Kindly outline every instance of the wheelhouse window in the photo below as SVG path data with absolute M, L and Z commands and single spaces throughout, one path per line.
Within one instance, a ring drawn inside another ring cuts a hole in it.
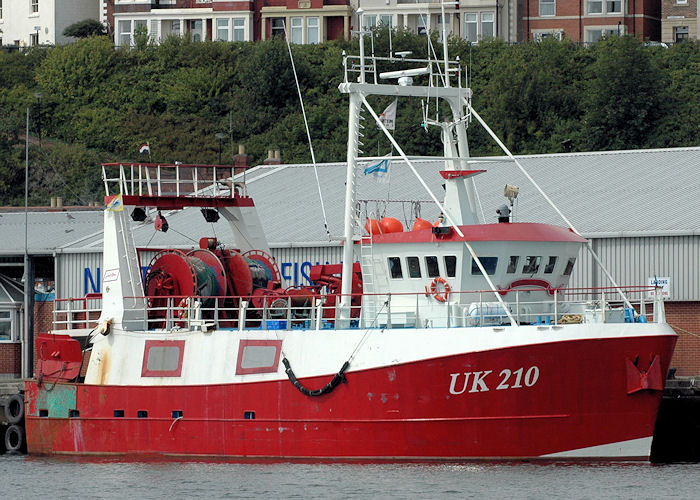
M 539 16 L 554 16 L 556 12 L 556 5 L 555 0 L 539 0 Z
M 402 269 L 401 265 L 401 261 L 399 257 L 388 257 L 388 261 L 390 276 L 393 279 L 402 279 L 403 277 Z
M 494 275 L 496 271 L 498 261 L 498 257 L 479 257 L 479 261 L 480 260 L 484 269 L 488 275 Z M 478 266 L 476 259 L 472 259 L 471 274 L 474 275 L 481 275 L 481 272 Z
M 553 272 L 557 262 L 558 258 L 555 256 L 549 256 L 547 264 L 545 266 L 544 273 L 546 274 L 550 274 Z
M 406 260 L 408 269 L 409 277 L 412 278 L 421 278 L 420 262 L 418 257 L 407 257 Z
M 567 264 L 563 273 L 566 276 L 571 275 L 573 269 L 576 261 L 575 257 L 571 258 L 569 258 Z
M 508 265 L 507 269 L 507 273 L 510 274 L 516 273 L 519 260 L 519 256 L 510 256 Z
M 440 274 L 438 262 L 438 258 L 435 256 L 426 256 L 425 259 L 426 270 L 429 278 L 438 277 Z
M 540 265 L 541 260 L 541 256 L 527 256 L 522 271 L 523 274 L 534 274 L 538 272 Z
M 445 256 L 444 261 L 446 273 L 448 277 L 456 277 L 456 264 L 457 260 L 456 256 Z

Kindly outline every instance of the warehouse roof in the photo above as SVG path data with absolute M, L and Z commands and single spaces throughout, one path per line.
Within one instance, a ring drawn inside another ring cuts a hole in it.
M 700 205 L 695 197 L 700 190 L 700 147 L 684 148 L 517 156 L 518 160 L 583 236 L 595 237 L 700 234 Z M 254 199 L 268 240 L 273 247 L 285 245 L 314 245 L 327 240 L 314 169 L 310 164 L 296 165 L 263 165 L 251 169 L 245 174 L 248 192 Z M 440 212 L 404 162 L 394 161 L 390 168 L 390 183 L 379 183 L 358 171 L 358 206 L 363 218 L 367 215 L 392 216 L 410 225 L 418 211 L 423 218 L 435 220 Z M 474 178 L 485 221 L 496 222 L 496 208 L 507 202 L 502 193 L 506 183 L 518 185 L 521 190 L 515 205 L 515 219 L 521 221 L 566 225 L 511 160 L 505 157 L 478 158 L 487 162 L 471 165 L 488 171 Z M 102 246 L 102 218 L 100 212 L 29 213 L 31 253 L 46 251 L 100 251 Z M 196 245 L 200 236 L 215 236 L 224 242 L 231 241 L 231 234 L 223 220 L 216 224 L 205 223 L 198 209 L 188 209 L 175 213 L 166 213 L 171 230 L 166 233 L 156 232 L 151 222 L 133 224 L 136 246 L 156 248 Z M 346 172 L 344 163 L 319 164 L 317 170 L 331 234 L 335 241 L 342 236 Z M 23 250 L 24 213 L 1 213 L 0 224 L 4 234 L 14 235 L 0 240 L 0 255 Z M 417 170 L 438 198 L 442 199 L 444 179 L 437 173 L 444 168 L 441 161 L 421 160 L 414 163 Z
M 700 148 L 669 149 L 518 156 L 518 160 L 578 230 L 586 236 L 604 236 L 700 233 L 700 205 L 695 197 L 700 190 Z M 324 239 L 322 217 L 313 168 L 309 165 L 256 167 L 249 177 L 249 190 L 256 202 L 270 242 L 320 241 Z M 566 225 L 511 160 L 504 157 L 489 157 L 489 163 L 475 164 L 472 168 L 484 168 L 487 172 L 474 178 L 485 220 L 496 222 L 496 208 L 506 203 L 503 192 L 505 183 L 519 185 L 520 193 L 515 206 L 516 220 Z M 422 199 L 421 216 L 434 221 L 440 212 L 406 165 L 395 161 L 390 168 L 391 183 L 380 184 L 359 173 L 358 200 L 403 200 Z M 345 185 L 344 163 L 321 165 L 318 170 L 331 231 L 334 236 L 342 235 L 342 213 Z M 421 161 L 414 164 L 437 198 L 442 199 L 444 179 L 438 174 L 443 162 Z M 387 215 L 412 221 L 411 205 L 406 203 L 388 203 Z M 384 202 L 361 203 L 376 213 L 382 214 Z
M 64 248 L 81 247 L 86 241 L 90 241 L 95 238 L 102 238 L 103 228 L 103 218 L 101 209 L 85 210 L 78 210 L 71 208 L 38 211 L 33 209 L 27 213 L 28 228 L 27 233 L 27 246 L 31 254 L 51 254 Z M 9 212 L 6 208 L 0 210 L 0 225 L 2 237 L 0 239 L 0 255 L 17 254 L 24 254 L 25 232 L 25 211 L 12 208 Z

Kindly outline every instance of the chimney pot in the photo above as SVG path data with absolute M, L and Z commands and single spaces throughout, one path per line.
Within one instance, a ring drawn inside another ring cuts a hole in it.
M 241 155 L 245 154 L 245 145 L 243 144 L 239 144 L 238 147 L 238 154 Z
M 56 197 L 51 197 L 50 200 L 50 207 L 52 208 L 56 208 Z
M 62 197 L 56 197 L 56 207 L 54 208 L 62 208 L 63 206 L 63 201 Z

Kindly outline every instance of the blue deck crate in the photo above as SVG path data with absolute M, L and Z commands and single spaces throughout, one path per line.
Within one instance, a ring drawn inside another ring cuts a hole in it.
M 267 320 L 266 323 L 266 329 L 271 330 L 279 330 L 286 329 L 287 325 L 287 324 L 286 320 Z

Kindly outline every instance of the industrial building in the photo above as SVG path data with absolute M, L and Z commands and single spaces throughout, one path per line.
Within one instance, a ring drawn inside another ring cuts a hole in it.
M 654 279 L 664 282 L 667 320 L 680 335 L 672 365 L 679 375 L 700 375 L 700 204 L 695 200 L 700 187 L 700 147 L 685 148 L 521 156 L 517 158 L 578 231 L 591 240 L 595 250 L 620 285 L 647 285 Z M 50 329 L 54 299 L 80 298 L 102 290 L 102 209 L 61 207 L 25 210 L 16 208 L 0 210 L 0 309 L 0 377 L 18 377 L 29 373 L 27 350 L 21 355 L 24 303 L 30 304 L 36 333 Z M 313 165 L 262 165 L 249 169 L 236 180 L 245 181 L 248 194 L 254 199 L 264 230 L 286 285 L 307 284 L 309 268 L 318 263 L 340 263 L 344 195 L 345 163 Z M 416 217 L 435 221 L 440 212 L 408 168 L 397 161 L 390 166 L 389 182 L 378 182 L 360 172 L 357 211 L 360 220 L 390 216 L 401 220 L 408 231 Z M 497 222 L 496 209 L 505 203 L 503 192 L 505 184 L 519 185 L 519 194 L 513 207 L 514 220 L 566 225 L 509 158 L 487 157 L 478 165 L 489 173 L 475 177 L 481 216 L 485 222 Z M 142 222 L 133 222 L 133 233 L 144 270 L 157 250 L 165 248 L 193 248 L 204 235 L 229 245 L 232 240 L 227 223 L 206 223 L 197 208 L 165 213 L 170 231 L 156 231 L 151 216 Z M 585 248 L 577 259 L 571 283 L 572 287 L 593 287 L 610 285 Z M 414 165 L 433 192 L 442 197 L 441 162 L 421 160 Z M 22 297 L 22 279 L 35 282 L 35 293 Z M 319 179 L 330 236 L 325 229 L 316 175 Z M 25 235 L 30 266 L 24 269 Z

